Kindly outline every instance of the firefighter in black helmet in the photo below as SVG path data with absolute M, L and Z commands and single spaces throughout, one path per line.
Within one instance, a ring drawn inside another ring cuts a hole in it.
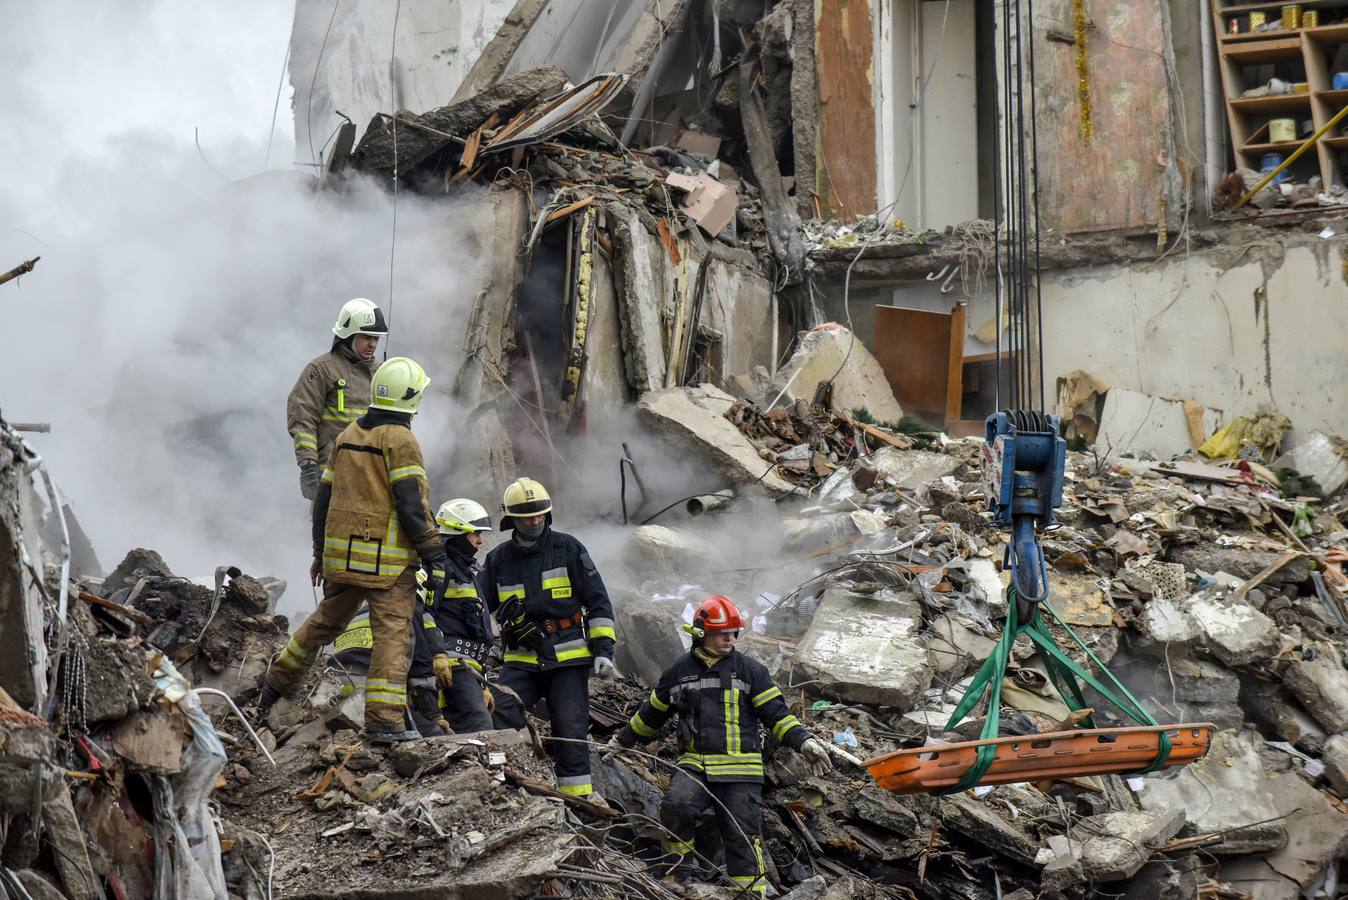
M 604 583 L 584 546 L 575 537 L 552 529 L 552 501 L 544 486 L 524 476 L 508 486 L 503 496 L 501 530 L 514 532 L 510 540 L 495 547 L 486 557 L 482 581 L 502 638 L 504 666 L 498 682 L 518 695 L 528 710 L 546 697 L 554 737 L 582 740 L 588 736 L 590 674 L 606 679 L 614 676 L 613 652 L 616 638 L 612 608 Z M 553 754 L 558 789 L 573 796 L 594 799 L 588 749 L 582 743 L 553 743 Z M 513 698 L 499 694 L 495 720 L 499 728 L 523 728 L 525 712 Z

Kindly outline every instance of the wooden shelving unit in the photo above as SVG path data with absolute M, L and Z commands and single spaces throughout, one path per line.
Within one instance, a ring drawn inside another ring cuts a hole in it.
M 1273 118 L 1293 118 L 1300 126 L 1309 119 L 1317 130 L 1348 104 L 1348 90 L 1332 90 L 1333 65 L 1341 47 L 1348 46 L 1348 0 L 1301 0 L 1265 3 L 1213 1 L 1213 26 L 1218 38 L 1219 60 L 1233 150 L 1237 165 L 1258 170 L 1264 153 L 1289 154 L 1302 142 L 1269 142 L 1267 124 Z M 1342 134 L 1328 133 L 1318 142 L 1315 153 L 1308 152 L 1292 166 L 1293 177 L 1303 180 L 1318 172 L 1326 185 L 1348 183 L 1348 130 Z M 1283 8 L 1295 4 L 1306 10 L 1318 10 L 1321 17 L 1344 20 L 1311 28 L 1229 33 L 1231 21 L 1245 22 L 1250 12 L 1265 12 L 1268 23 L 1279 22 Z M 1308 88 L 1301 92 L 1260 97 L 1242 97 L 1243 92 L 1267 83 L 1273 76 L 1292 84 L 1304 83 Z M 1348 50 L 1341 59 L 1342 70 L 1348 71 Z

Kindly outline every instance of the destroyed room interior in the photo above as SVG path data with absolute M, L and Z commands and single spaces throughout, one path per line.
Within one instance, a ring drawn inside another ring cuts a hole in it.
M 900 900 L 1334 900 L 1348 885 L 1348 0 L 315 0 L 91 5 L 59 0 L 15 10 L 4 41 L 11 112 L 0 195 L 0 307 L 17 325 L 0 374 L 0 900 L 471 900 L 517 898 Z

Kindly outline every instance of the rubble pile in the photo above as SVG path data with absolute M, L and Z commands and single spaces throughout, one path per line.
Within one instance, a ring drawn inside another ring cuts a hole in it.
M 1092 891 L 1139 898 L 1334 896 L 1348 841 L 1348 656 L 1346 496 L 1286 496 L 1273 483 L 1302 484 L 1250 460 L 1154 462 L 1071 453 L 1059 525 L 1044 534 L 1054 612 L 1166 723 L 1213 721 L 1220 729 L 1205 760 L 1172 772 L 981 788 L 947 796 L 902 796 L 880 789 L 861 766 L 840 759 L 830 775 L 812 776 L 798 755 L 773 747 L 766 754 L 764 849 L 773 890 L 787 897 L 1084 897 Z M 205 585 L 178 576 L 152 551 L 133 550 L 109 577 L 71 583 L 67 646 L 57 668 L 52 716 L 34 715 L 2 696 L 4 866 L 31 896 L 224 897 L 734 896 L 718 869 L 716 835 L 701 835 L 702 883 L 666 882 L 672 862 L 660 850 L 659 801 L 677 757 L 673 740 L 592 760 L 603 807 L 552 788 L 548 726 L 424 739 L 383 751 L 364 743 L 337 670 L 317 666 L 295 700 L 278 702 L 254 733 L 209 686 L 248 702 L 289 624 L 272 613 L 279 585 L 224 567 Z M 768 507 L 779 524 L 774 566 L 745 572 L 689 517 L 632 530 L 632 554 L 645 560 L 634 584 L 615 572 L 622 682 L 595 682 L 590 731 L 597 750 L 640 706 L 659 670 L 685 649 L 677 626 L 702 589 L 687 580 L 714 553 L 752 620 L 739 648 L 767 665 L 804 727 L 859 761 L 900 748 L 978 736 L 982 711 L 947 733 L 947 721 L 975 669 L 990 653 L 1006 613 L 1001 531 L 991 527 L 981 480 L 982 442 L 937 437 L 934 450 L 906 449 L 876 438 L 845 413 L 801 401 L 774 411 L 707 390 L 672 389 L 714 433 L 679 425 L 691 448 L 722 439 L 780 455 L 830 426 L 814 486 L 796 484 L 786 501 L 761 507 L 747 466 L 735 480 L 744 503 L 702 498 L 699 523 Z M 1076 720 L 1054 691 L 1032 646 L 1016 646 L 1003 691 L 1002 732 L 1027 734 L 1071 728 Z M 1124 724 L 1095 697 L 1097 725 Z M 1095 664 L 1054 625 L 1056 635 L 1083 665 Z M 646 405 L 648 422 L 666 406 Z
M 242 657 L 235 651 L 250 649 L 265 661 L 288 630 L 286 619 L 265 613 L 272 603 L 260 583 L 238 572 L 223 593 L 220 615 L 209 617 L 215 592 L 174 576 L 157 554 L 136 549 L 106 581 L 92 578 L 69 585 L 69 606 L 63 628 L 53 617 L 51 635 L 64 632 L 66 641 L 56 666 L 48 719 L 25 711 L 0 687 L 0 782 L 4 787 L 0 808 L 1 860 L 13 896 L 90 898 L 105 897 L 224 897 L 227 892 L 220 854 L 232 844 L 219 838 L 209 797 L 228 758 L 223 740 L 236 743 L 216 730 L 202 702 L 215 700 L 193 689 L 211 683 L 228 683 Z M 46 583 L 50 596 L 59 591 L 59 576 Z M 90 593 L 102 584 L 117 600 Z

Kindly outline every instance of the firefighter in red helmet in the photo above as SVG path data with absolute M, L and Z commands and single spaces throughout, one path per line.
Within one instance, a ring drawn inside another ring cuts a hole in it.
M 694 848 L 694 831 L 698 818 L 714 806 L 724 843 L 726 870 L 739 889 L 765 896 L 767 884 L 761 844 L 763 762 L 760 723 L 776 741 L 801 752 L 816 775 L 833 768 L 827 748 L 793 716 L 765 666 L 734 649 L 745 622 L 730 598 L 714 594 L 697 608 L 691 624 L 683 627 L 693 636 L 692 650 L 669 667 L 640 709 L 609 743 L 614 749 L 652 740 L 669 718 L 679 716 L 682 755 L 661 806 L 661 821 L 674 836 L 665 841 L 665 849 L 686 859 Z M 678 874 L 689 875 L 693 866 L 682 864 Z

